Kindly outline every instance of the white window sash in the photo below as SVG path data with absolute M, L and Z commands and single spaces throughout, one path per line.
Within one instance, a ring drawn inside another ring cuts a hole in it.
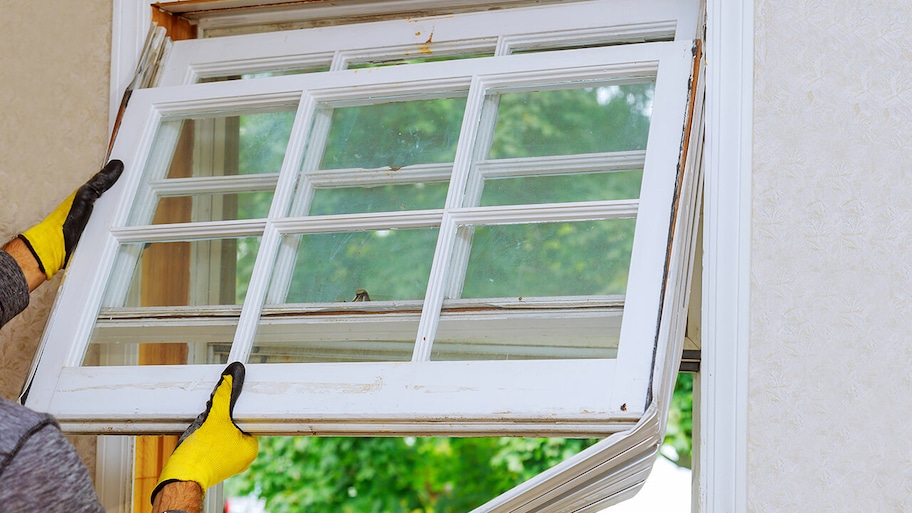
M 586 80 L 656 73 L 656 89 L 630 275 L 617 360 L 522 362 L 415 362 L 411 364 L 302 364 L 249 366 L 249 389 L 238 406 L 238 416 L 255 432 L 271 431 L 276 418 L 293 417 L 292 412 L 309 412 L 287 426 L 288 432 L 315 431 L 326 433 L 370 432 L 383 422 L 385 432 L 400 433 L 551 433 L 608 434 L 627 427 L 644 413 L 653 360 L 656 314 L 661 296 L 667 236 L 656 236 L 655 227 L 667 226 L 688 92 L 692 47 L 684 41 L 568 51 L 549 69 L 535 53 L 458 62 L 375 69 L 371 73 L 341 72 L 333 88 L 319 89 L 319 77 L 303 75 L 135 91 L 113 154 L 131 169 L 141 169 L 150 152 L 152 136 L 162 117 L 177 112 L 274 106 L 302 97 L 299 112 L 312 108 L 314 101 L 344 101 L 387 90 L 405 82 L 423 94 L 477 83 L 480 91 L 569 77 Z M 163 240 L 209 235 L 242 235 L 265 230 L 261 251 L 230 356 L 242 358 L 250 346 L 269 271 L 269 249 L 284 230 L 306 226 L 310 219 L 268 219 L 264 221 L 235 221 L 129 228 L 124 224 L 141 176 L 136 172 L 122 176 L 121 183 L 99 202 L 84 239 L 104 243 L 81 245 L 70 266 L 82 272 L 69 275 L 61 291 L 59 305 L 45 332 L 46 340 L 73 341 L 46 345 L 28 399 L 29 405 L 52 413 L 71 427 L 105 421 L 114 431 L 151 432 L 163 429 L 176 430 L 198 410 L 198 398 L 211 384 L 211 366 L 92 368 L 79 366 L 120 241 Z M 456 226 L 461 220 L 509 218 L 510 207 L 453 210 L 443 214 L 443 226 Z M 530 209 L 552 215 L 563 209 L 580 218 L 606 217 L 601 205 L 540 206 Z M 301 157 L 290 147 L 279 182 L 292 181 Z M 424 311 L 439 309 L 443 293 L 430 285 Z M 360 226 L 348 215 L 327 226 L 339 228 Z M 415 419 L 415 429 L 400 425 L 399 417 Z M 474 366 L 489 366 L 490 372 L 468 372 Z M 301 391 L 293 396 L 278 394 L 284 388 Z M 304 134 L 292 134 L 292 145 L 305 139 Z M 366 391 L 360 395 L 352 394 L 352 384 Z
M 330 64 L 332 70 L 345 69 L 349 64 L 393 57 L 415 58 L 484 52 L 505 55 L 521 50 L 589 44 L 595 41 L 603 43 L 668 39 L 689 40 L 696 34 L 699 11 L 692 0 L 653 0 L 647 9 L 635 0 L 610 0 L 535 7 L 516 8 L 448 16 L 411 17 L 406 20 L 379 21 L 369 24 L 354 38 L 333 26 L 305 30 L 176 41 L 162 73 L 161 85 L 191 84 L 205 78 L 309 67 Z M 248 19 L 227 16 L 205 17 L 197 24 L 201 29 L 223 27 L 232 22 L 246 24 L 266 21 L 247 12 Z M 346 17 L 346 6 L 325 7 L 323 14 L 298 8 L 285 13 L 273 12 L 271 16 L 293 17 L 297 15 Z M 379 8 L 395 12 L 397 6 L 378 3 Z M 165 7 L 180 12 L 183 6 L 175 3 Z M 364 4 L 360 3 L 354 8 L 364 10 Z M 493 2 L 486 2 L 487 9 Z

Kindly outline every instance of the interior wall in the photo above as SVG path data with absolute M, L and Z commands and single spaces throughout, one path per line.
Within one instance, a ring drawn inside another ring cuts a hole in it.
M 912 511 L 912 439 L 908 420 L 912 418 L 912 258 L 912 48 L 912 4 L 905 2 L 858 2 L 846 0 L 755 0 L 755 62 L 753 179 L 752 184 L 751 344 L 749 360 L 748 509 L 756 513 L 796 511 Z
M 4 21 L 0 35 L 0 48 L 3 52 L 0 80 L 0 190 L 0 239 L 4 242 L 39 221 L 71 192 L 101 167 L 107 145 L 111 18 L 112 0 L 85 0 L 78 2 L 23 2 L 0 0 L 0 18 Z M 29 308 L 0 330 L 0 396 L 9 399 L 17 397 L 25 379 L 63 272 L 31 294 Z M 86 460 L 94 466 L 94 438 L 79 437 L 74 440 Z

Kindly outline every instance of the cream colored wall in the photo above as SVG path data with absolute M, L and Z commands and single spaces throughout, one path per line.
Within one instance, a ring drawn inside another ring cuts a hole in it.
M 0 17 L 3 21 L 0 44 L 3 54 L 0 69 L 0 190 L 0 239 L 5 241 L 43 218 L 56 204 L 100 167 L 107 145 L 111 18 L 112 0 L 88 0 L 77 2 L 23 2 L 0 0 Z M 0 396 L 10 398 L 18 396 L 60 280 L 56 278 L 32 293 L 30 308 L 0 331 Z
M 755 63 L 751 294 L 751 342 L 749 366 L 748 502 L 751 513 L 854 511 L 912 511 L 912 70 L 912 3 L 838 0 L 757 0 L 755 4 Z
M 37 222 L 100 167 L 107 146 L 111 19 L 112 0 L 54 1 L 23 2 L 11 0 L 0 0 L 0 18 L 3 22 L 0 39 L 0 144 L 0 240 L 5 241 Z M 0 396 L 12 399 L 19 394 L 61 279 L 59 275 L 32 293 L 28 310 L 0 329 Z M 83 459 L 94 469 L 94 437 L 72 437 Z

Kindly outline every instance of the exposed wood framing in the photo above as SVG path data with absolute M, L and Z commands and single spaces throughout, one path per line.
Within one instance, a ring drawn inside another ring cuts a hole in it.
M 161 27 L 165 28 L 167 36 L 173 41 L 180 40 L 193 39 L 197 37 L 197 27 L 187 19 L 173 12 L 159 8 L 157 3 L 152 6 L 152 22 Z

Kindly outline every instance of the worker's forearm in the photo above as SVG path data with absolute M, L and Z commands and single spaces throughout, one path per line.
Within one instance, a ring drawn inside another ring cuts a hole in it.
M 11 255 L 20 266 L 28 284 L 29 291 L 33 291 L 37 287 L 46 280 L 46 275 L 41 270 L 38 263 L 33 254 L 21 239 L 15 238 L 8 242 L 2 249 Z
M 202 510 L 202 503 L 203 493 L 200 487 L 196 482 L 188 481 L 177 481 L 165 484 L 156 495 L 153 504 L 153 513 L 160 513 L 170 510 L 181 510 L 191 513 L 200 513 Z

